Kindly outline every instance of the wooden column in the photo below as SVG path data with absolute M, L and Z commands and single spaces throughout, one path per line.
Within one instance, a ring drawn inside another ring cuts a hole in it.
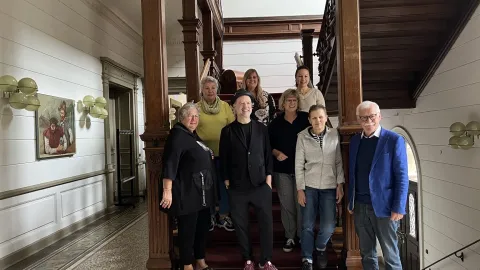
M 360 43 L 359 20 L 359 0 L 337 0 L 336 15 L 337 64 L 339 103 L 339 129 L 341 137 L 342 151 L 346 181 L 344 188 L 345 190 L 343 232 L 344 230 L 344 247 L 346 259 L 346 264 L 348 269 L 362 269 L 358 238 L 355 231 L 353 215 L 349 214 L 346 208 L 348 204 L 348 189 L 349 183 L 348 174 L 349 166 L 348 162 L 349 158 L 349 144 L 352 136 L 361 131 L 361 127 L 357 124 L 356 108 L 362 101 L 361 47 Z
M 223 39 L 221 38 L 215 40 L 215 48 L 216 54 L 215 61 L 220 70 L 223 70 Z
M 199 68 L 199 30 L 201 26 L 201 22 L 197 17 L 197 0 L 183 0 L 183 18 L 179 21 L 183 28 L 184 38 L 185 62 L 187 101 L 189 102 L 193 100 L 196 102 L 200 100 L 200 84 L 199 77 L 200 73 Z
M 165 17 L 165 0 L 142 0 L 142 20 L 144 63 L 145 112 L 145 133 L 140 136 L 145 143 L 145 151 L 147 166 L 147 175 L 149 232 L 149 258 L 146 265 L 147 269 L 171 269 L 170 253 L 171 247 L 171 231 L 168 216 L 159 210 L 159 188 L 164 143 L 168 134 L 169 124 L 168 88 Z
M 203 49 L 201 52 L 204 62 L 209 61 L 214 61 L 216 54 L 214 47 L 214 34 L 213 29 L 214 31 L 214 25 L 212 13 L 209 9 L 208 11 L 202 13 L 203 35 Z
M 303 61 L 304 65 L 308 67 L 310 72 L 310 78 L 312 85 L 313 83 L 313 37 L 314 29 L 304 29 L 302 30 L 301 31 L 302 43 L 302 47 Z

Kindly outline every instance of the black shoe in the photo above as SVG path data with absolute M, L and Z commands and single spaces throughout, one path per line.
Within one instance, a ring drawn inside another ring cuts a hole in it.
M 328 261 L 327 252 L 325 251 L 318 251 L 317 260 L 318 266 L 321 268 L 325 268 L 327 267 Z
M 312 263 L 311 263 L 306 260 L 305 259 L 302 263 L 302 268 L 300 269 L 305 270 L 313 270 L 313 268 Z
M 288 239 L 283 247 L 283 251 L 286 252 L 291 252 L 295 246 L 295 241 L 292 239 Z

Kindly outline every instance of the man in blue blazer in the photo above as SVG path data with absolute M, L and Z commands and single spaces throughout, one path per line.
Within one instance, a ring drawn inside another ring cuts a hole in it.
M 356 232 L 359 237 L 363 268 L 373 270 L 379 269 L 376 251 L 376 239 L 378 239 L 381 246 L 387 270 L 402 270 L 401 261 L 397 244 L 397 236 L 396 232 L 405 212 L 409 181 L 408 176 L 408 167 L 405 142 L 401 136 L 380 126 L 381 115 L 379 106 L 375 102 L 363 101 L 357 108 L 356 112 L 359 123 L 362 127 L 363 132 L 352 137 L 350 142 L 349 173 L 349 200 L 348 211 L 353 214 Z

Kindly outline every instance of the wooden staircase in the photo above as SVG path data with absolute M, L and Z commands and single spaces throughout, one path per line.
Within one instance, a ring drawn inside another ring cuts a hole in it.
M 479 1 L 471 0 L 452 1 L 448 0 L 359 0 L 363 99 L 377 102 L 382 109 L 392 109 L 415 108 L 416 100 L 470 17 L 478 5 Z M 319 70 L 320 82 L 317 86 L 324 94 L 329 115 L 337 115 L 339 110 L 339 101 L 337 67 L 337 37 L 335 33 L 336 17 L 336 0 L 327 0 L 324 18 L 316 51 L 319 61 Z
M 480 1 L 474 0 L 359 0 L 359 14 L 361 54 L 361 94 L 363 99 L 377 102 L 382 109 L 414 108 L 418 97 L 472 14 Z M 327 109 L 330 116 L 338 115 L 345 97 L 341 99 L 340 79 L 337 73 L 337 56 L 342 48 L 337 47 L 339 35 L 336 31 L 338 23 L 342 22 L 337 9 L 337 1 L 356 1 L 354 0 L 327 0 L 318 43 L 314 55 L 319 58 L 318 74 L 321 80 L 317 86 L 325 96 Z M 235 233 L 216 228 L 210 235 L 207 253 L 207 262 L 216 269 L 241 269 L 243 265 Z M 356 242 L 351 218 L 346 218 L 345 212 L 346 202 L 339 210 L 339 222 L 328 248 L 329 256 L 329 265 L 327 269 L 344 269 L 348 252 L 347 243 Z M 272 262 L 280 269 L 300 269 L 301 263 L 300 248 L 298 244 L 292 253 L 283 253 L 284 236 L 280 216 L 280 208 L 277 194 L 274 189 L 273 199 L 274 235 L 274 252 Z M 228 91 L 222 90 L 221 99 L 229 102 L 233 93 L 238 87 L 236 77 L 240 76 L 233 71 L 222 77 L 223 71 L 215 65 L 214 61 L 207 60 L 202 71 L 202 77 L 208 74 L 215 76 Z M 259 235 L 258 224 L 252 212 L 251 219 L 251 233 L 255 254 L 259 254 Z M 353 127 L 347 127 L 342 135 L 343 155 L 348 158 L 348 140 L 357 130 Z M 174 248 L 173 261 L 178 260 L 178 251 Z M 275 94 L 274 97 L 277 102 L 280 94 Z M 304 58 L 314 56 L 304 55 Z M 348 169 L 347 163 L 344 170 Z

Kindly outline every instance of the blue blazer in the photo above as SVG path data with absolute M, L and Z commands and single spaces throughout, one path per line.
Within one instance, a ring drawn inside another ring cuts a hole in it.
M 369 177 L 369 185 L 372 204 L 375 213 L 377 217 L 390 217 L 392 212 L 403 214 L 407 213 L 405 210 L 409 184 L 408 173 L 408 166 L 405 141 L 402 136 L 389 130 L 387 130 L 382 127 L 375 153 L 373 159 Z M 356 161 L 361 135 L 357 134 L 350 140 L 349 159 L 349 209 L 353 211 L 355 199 L 355 185 L 356 181 L 355 176 Z

